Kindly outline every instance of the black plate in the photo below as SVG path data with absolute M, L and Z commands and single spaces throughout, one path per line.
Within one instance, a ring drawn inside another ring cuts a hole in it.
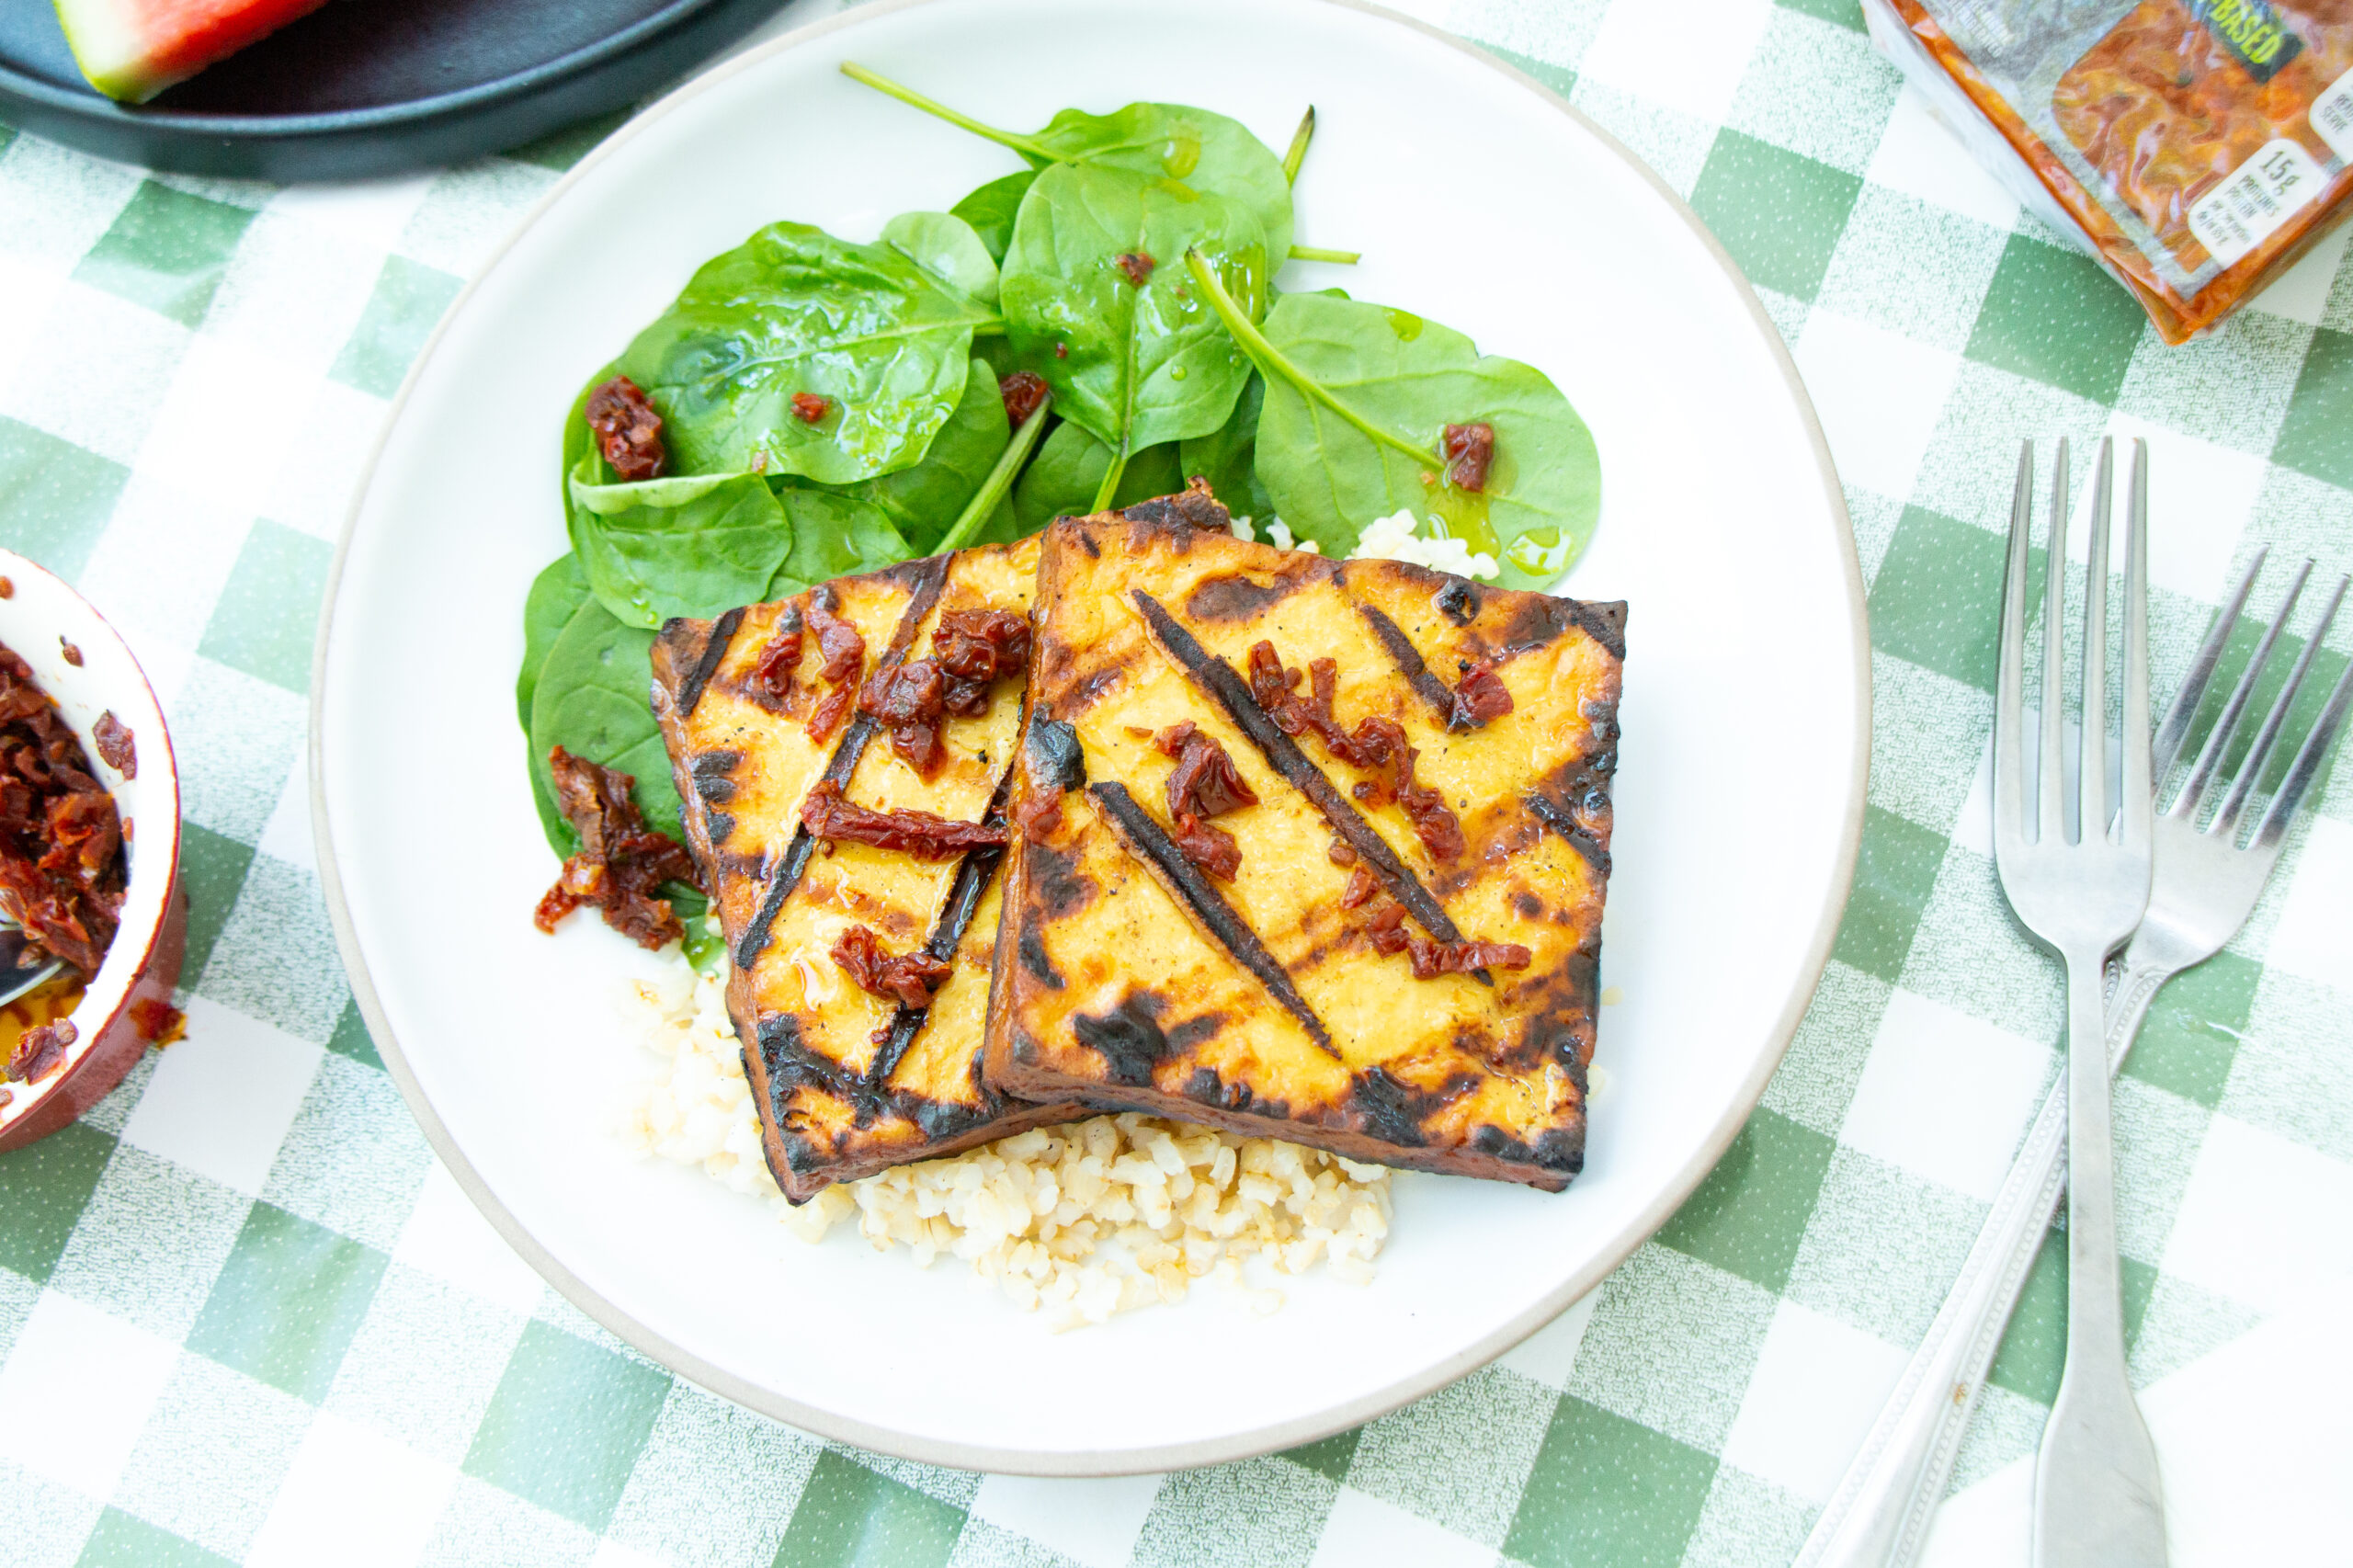
M 778 0 L 336 0 L 142 106 L 119 106 L 93 91 L 79 73 L 48 0 L 0 0 L 0 119 L 111 159 L 185 172 L 285 181 L 351 178 L 455 163 L 530 141 L 555 129 L 629 103 L 676 78 L 779 10 Z

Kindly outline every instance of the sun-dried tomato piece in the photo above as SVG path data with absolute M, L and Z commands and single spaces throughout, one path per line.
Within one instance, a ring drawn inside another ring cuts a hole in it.
M 1230 883 L 1237 875 L 1243 859 L 1239 846 L 1233 835 L 1188 812 L 1176 819 L 1170 836 L 1185 858 L 1207 875 Z
M 862 925 L 853 925 L 846 929 L 831 947 L 830 956 L 866 993 L 915 1010 L 925 1009 L 954 973 L 954 963 L 935 958 L 921 949 L 903 955 L 892 955 L 881 948 L 876 933 Z
M 814 837 L 827 842 L 847 841 L 912 854 L 923 859 L 945 859 L 971 849 L 1003 846 L 1010 837 L 1002 823 L 954 821 L 915 810 L 876 811 L 847 800 L 835 781 L 822 778 L 811 790 L 801 810 L 801 821 Z
M 598 906 L 608 926 L 654 951 L 684 937 L 684 926 L 658 889 L 670 881 L 697 885 L 696 869 L 683 846 L 669 836 L 648 830 L 631 796 L 634 777 L 575 756 L 560 745 L 551 749 L 550 762 L 559 808 L 581 841 L 581 848 L 568 858 L 534 915 L 540 928 L 551 934 L 560 919 L 584 904 Z
M 1393 801 L 1401 806 L 1425 846 L 1440 861 L 1458 859 L 1466 846 L 1459 822 L 1438 790 L 1415 781 L 1415 767 L 1418 754 L 1396 722 L 1378 715 L 1361 718 L 1352 731 L 1344 731 L 1333 716 L 1337 666 L 1328 658 L 1311 662 L 1308 696 L 1299 693 L 1300 673 L 1284 665 L 1270 642 L 1262 641 L 1248 650 L 1248 679 L 1255 699 L 1273 722 L 1288 734 L 1315 733 L 1336 758 L 1374 775 L 1352 787 L 1354 797 L 1378 808 Z
M 1371 900 L 1380 890 L 1379 884 L 1367 868 L 1358 863 L 1353 869 L 1339 901 L 1341 908 L 1351 909 L 1361 907 Z
M 68 1017 L 26 1028 L 11 1053 L 6 1067 L 6 1077 L 17 1082 L 35 1082 L 61 1063 L 66 1051 L 78 1038 L 76 1027 Z
M 860 710 L 873 717 L 889 733 L 893 750 L 922 778 L 932 778 L 945 760 L 946 749 L 942 740 L 948 678 L 936 662 L 927 658 L 887 665 L 866 682 L 859 701 Z
M 615 376 L 591 391 L 584 415 L 606 461 L 622 481 L 634 482 L 661 477 L 667 461 L 662 437 L 663 421 L 645 393 L 627 376 Z
M 129 1011 L 133 1026 L 142 1040 L 154 1046 L 163 1047 L 178 1041 L 186 1037 L 186 1018 L 181 1011 L 158 998 L 146 997 L 132 1001 Z
M 974 717 L 986 710 L 988 687 L 997 680 L 1020 676 L 1028 666 L 1030 652 L 1030 628 L 1027 618 L 1002 610 L 976 608 L 946 611 L 940 616 L 929 655 L 949 678 L 943 699 L 947 711 Z
M 137 767 L 134 732 L 122 723 L 110 709 L 102 712 L 93 727 L 93 739 L 100 757 L 127 779 L 136 778 Z
M 776 630 L 758 655 L 746 681 L 756 700 L 772 709 L 787 704 L 791 695 L 793 676 L 804 647 L 804 619 L 796 608 L 788 606 L 779 619 Z
M 1484 491 L 1495 450 L 1495 433 L 1491 424 L 1483 422 L 1445 426 L 1440 450 L 1447 463 L 1447 477 L 1449 483 L 1460 489 L 1475 493 Z
M 838 730 L 855 704 L 858 688 L 845 681 L 832 688 L 813 706 L 805 729 L 808 737 L 813 744 L 821 745 L 829 741 Z
M 0 910 L 25 928 L 30 954 L 59 959 L 88 976 L 98 968 L 118 926 L 127 875 L 121 849 L 124 831 L 114 802 L 90 771 L 89 758 L 20 657 L 0 646 Z M 93 736 L 102 741 L 114 728 L 102 719 Z
M 1515 706 L 1511 693 L 1499 677 L 1492 662 L 1482 661 L 1472 664 L 1457 684 L 1449 728 L 1460 730 L 1509 714 Z
M 1000 392 L 1008 422 L 1017 428 L 1028 420 L 1047 397 L 1050 390 L 1044 379 L 1031 370 L 1016 370 L 1000 381 Z
M 1161 752 L 1178 760 L 1166 787 L 1171 817 L 1191 814 L 1206 819 L 1245 806 L 1257 804 L 1258 800 L 1220 742 L 1200 733 L 1189 720 L 1163 732 L 1155 742 Z
M 1166 785 L 1166 800 L 1174 828 L 1171 837 L 1187 858 L 1209 875 L 1231 882 L 1243 861 L 1238 844 L 1230 833 L 1208 824 L 1207 819 L 1258 801 L 1219 741 L 1201 733 L 1195 723 L 1186 720 L 1160 733 L 1154 741 L 1158 749 L 1177 760 Z
M 812 742 L 821 744 L 830 739 L 848 714 L 859 696 L 856 678 L 864 665 L 865 646 L 862 635 L 852 625 L 837 617 L 838 602 L 830 585 L 821 585 L 810 597 L 806 617 L 807 628 L 815 634 L 821 662 L 815 678 L 833 687 L 813 708 L 805 729 Z
M 1132 287 L 1142 288 L 1148 279 L 1157 264 L 1154 258 L 1148 253 L 1121 253 L 1115 259 L 1115 264 Z
M 85 889 L 95 889 L 117 860 L 121 842 L 119 820 L 111 796 L 91 793 L 70 793 L 53 797 L 47 803 L 45 825 L 51 846 L 38 863 L 40 869 L 55 877 L 69 878 Z
M 1384 897 L 1360 926 L 1370 946 L 1384 955 L 1408 954 L 1415 979 L 1427 981 L 1444 974 L 1470 972 L 1483 969 L 1525 970 L 1533 960 L 1529 949 L 1520 944 L 1473 940 L 1442 942 L 1404 926 L 1407 911 L 1400 904 Z
M 822 421 L 832 407 L 832 400 L 824 396 L 805 392 L 795 392 L 790 399 L 793 415 L 806 424 L 814 425 Z
M 1442 974 L 1472 972 L 1483 969 L 1518 971 L 1528 969 L 1533 958 L 1529 949 L 1519 944 L 1490 941 L 1469 940 L 1449 943 L 1423 937 L 1411 938 L 1408 949 L 1415 979 L 1427 980 Z
M 863 664 L 865 646 L 863 637 L 853 625 L 837 618 L 838 602 L 828 585 L 812 596 L 807 615 L 807 625 L 816 635 L 822 663 L 816 674 L 821 680 L 833 684 L 858 674 Z

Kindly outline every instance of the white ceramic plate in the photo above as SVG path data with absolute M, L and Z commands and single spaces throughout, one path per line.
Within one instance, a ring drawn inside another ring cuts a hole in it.
M 1527 80 L 1411 21 L 1331 0 L 1196 0 L 1184 7 L 1080 0 L 935 0 L 861 10 L 745 56 L 659 103 L 572 174 L 460 299 L 404 389 L 343 547 L 313 692 L 318 833 L 344 952 L 384 1054 L 446 1162 L 509 1240 L 586 1312 L 697 1383 L 799 1426 L 881 1450 L 969 1469 L 1094 1474 L 1208 1463 L 1301 1442 L 1370 1418 L 1472 1369 L 1551 1319 L 1639 1244 L 1701 1178 L 1750 1110 L 1813 992 L 1852 876 L 1868 750 L 1868 668 L 1860 581 L 1832 465 L 1781 343 L 1734 268 L 1684 207 L 1615 143 Z M 1616 843 L 1602 980 L 1624 998 L 1603 1011 L 1587 1169 L 1565 1196 L 1427 1175 L 1399 1177 L 1392 1240 L 1369 1289 L 1309 1277 L 1266 1319 L 1224 1307 L 1214 1290 L 1059 1338 L 949 1263 L 924 1272 L 842 1232 L 813 1248 L 694 1170 L 629 1162 L 607 1131 L 620 1082 L 648 1069 L 606 998 L 638 952 L 585 919 L 551 940 L 528 917 L 554 869 L 532 812 L 511 698 L 526 585 L 564 546 L 557 484 L 559 417 L 578 387 L 710 256 L 782 216 L 866 240 L 896 210 L 944 207 L 1015 160 L 837 74 L 853 58 L 997 124 L 1028 129 L 1064 106 L 1181 98 L 1233 114 L 1279 148 L 1311 101 L 1321 126 L 1297 192 L 1302 242 L 1362 249 L 1360 268 L 1292 266 L 1283 281 L 1407 305 L 1549 371 L 1592 425 L 1605 466 L 1605 517 L 1567 591 L 1631 601 Z

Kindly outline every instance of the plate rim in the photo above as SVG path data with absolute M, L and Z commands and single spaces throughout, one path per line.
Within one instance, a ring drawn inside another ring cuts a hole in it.
M 1369 0 L 1313 0 L 1402 27 L 1461 53 L 1526 88 L 1599 141 L 1666 200 L 1734 284 L 1781 374 L 1812 443 L 1843 567 L 1853 640 L 1856 741 L 1840 846 L 1831 890 L 1764 1051 L 1693 1158 L 1639 1213 L 1619 1239 L 1526 1312 L 1467 1346 L 1358 1397 L 1309 1415 L 1238 1434 L 1106 1452 L 1042 1452 L 922 1437 L 795 1400 L 755 1384 L 690 1353 L 606 1300 L 552 1256 L 492 1192 L 432 1108 L 388 1024 L 345 899 L 324 783 L 324 699 L 327 655 L 350 546 L 391 435 L 450 324 L 486 277 L 576 182 L 648 125 L 731 76 L 849 26 L 943 0 L 874 0 L 782 35 L 699 73 L 620 125 L 540 199 L 480 264 L 418 352 L 383 418 L 345 516 L 315 635 L 309 700 L 308 763 L 313 829 L 324 896 L 356 1004 L 411 1112 L 460 1188 L 523 1259 L 591 1320 L 675 1375 L 745 1408 L 824 1437 L 922 1463 L 977 1472 L 1052 1477 L 1105 1477 L 1187 1469 L 1251 1459 L 1314 1441 L 1385 1415 L 1454 1382 L 1526 1339 L 1597 1287 L 1661 1228 L 1714 1167 L 1750 1119 L 1816 993 L 1853 888 L 1864 822 L 1871 744 L 1872 682 L 1864 581 L 1845 495 L 1824 429 L 1786 342 L 1739 265 L 1686 200 L 1624 143 L 1541 82 L 1468 40 Z

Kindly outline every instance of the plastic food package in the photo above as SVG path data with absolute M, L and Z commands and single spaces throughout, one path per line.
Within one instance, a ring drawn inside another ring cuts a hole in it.
M 1985 165 L 2046 222 L 2082 243 L 2137 297 L 2168 344 L 2207 333 L 2353 211 L 2353 0 L 1864 0 L 1870 31 Z

